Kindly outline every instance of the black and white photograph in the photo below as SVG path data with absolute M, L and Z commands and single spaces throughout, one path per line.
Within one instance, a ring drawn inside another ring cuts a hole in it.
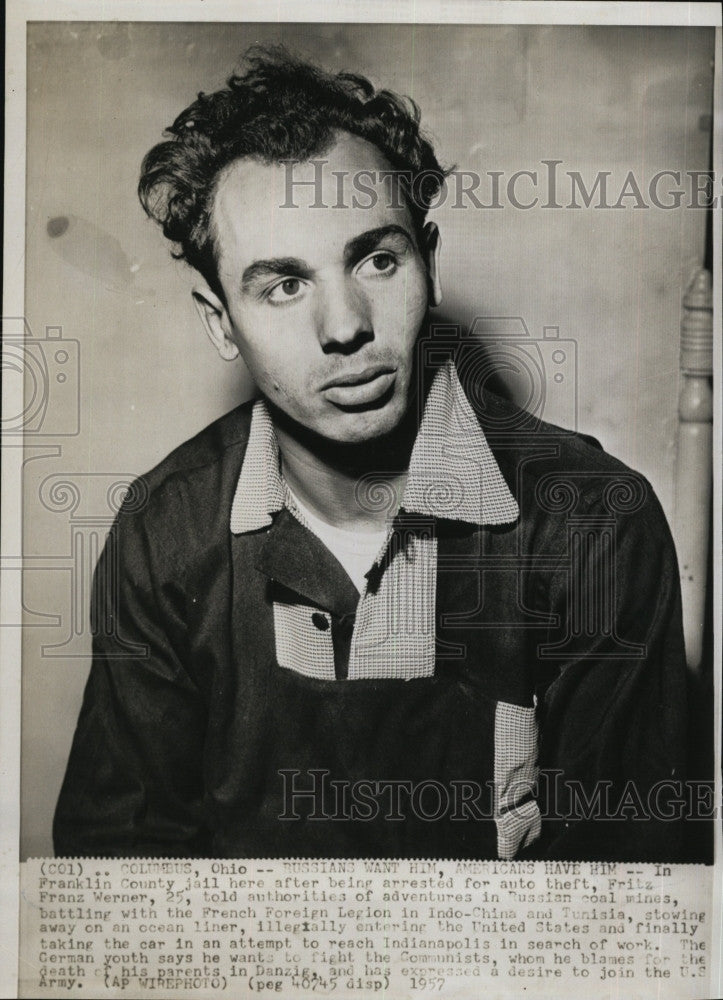
M 387 871 L 386 861 L 467 873 L 466 936 L 478 872 L 547 875 L 546 893 L 521 893 L 515 902 L 560 903 L 578 889 L 607 934 L 587 956 L 601 996 L 656 996 L 666 965 L 659 948 L 639 946 L 643 973 L 621 986 L 602 954 L 613 935 L 686 934 L 697 948 L 695 912 L 648 911 L 639 921 L 584 875 L 611 871 L 633 893 L 633 875 L 696 872 L 709 922 L 718 827 L 720 488 L 716 449 L 720 336 L 720 120 L 716 17 L 668 24 L 656 3 L 638 23 L 585 23 L 585 3 L 564 23 L 503 23 L 504 17 L 383 21 L 370 2 L 358 18 L 309 13 L 246 20 L 195 14 L 204 4 L 176 3 L 170 19 L 124 15 L 120 2 L 112 17 L 27 16 L 25 61 L 24 259 L 6 262 L 2 379 L 16 405 L 3 409 L 4 476 L 18 483 L 22 536 L 1 553 L 8 588 L 2 637 L 19 651 L 19 860 L 49 859 L 40 886 L 41 919 L 62 920 L 63 889 L 93 888 L 78 859 L 105 859 L 132 874 L 182 872 L 199 890 L 209 859 L 233 876 L 259 858 L 288 872 Z M 102 983 L 109 996 L 146 996 L 126 960 L 107 958 L 96 984 L 52 970 L 46 941 L 41 995 L 83 996 Z M 409 994 L 517 996 L 525 981 L 465 980 L 462 994 L 430 964 L 426 979 L 404 979 Z M 339 997 L 378 989 L 373 972 L 336 979 Z M 254 980 L 286 996 L 302 996 L 301 986 L 268 969 Z M 696 981 L 675 966 L 663 988 L 694 997 Z M 563 913 L 523 912 L 529 934 Z M 678 903 L 661 881 L 643 902 Z M 25 285 L 21 304 L 6 292 L 14 267 Z M 244 980 L 235 996 L 263 988 Z

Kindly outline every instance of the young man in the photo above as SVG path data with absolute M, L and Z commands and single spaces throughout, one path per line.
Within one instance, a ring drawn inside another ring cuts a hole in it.
M 185 443 L 136 485 L 123 506 L 97 569 L 93 607 L 94 659 L 55 821 L 56 853 L 86 855 L 546 857 L 673 860 L 680 855 L 679 802 L 685 737 L 685 682 L 677 566 L 666 522 L 649 485 L 586 439 L 535 420 L 476 386 L 462 387 L 452 358 L 438 356 L 429 310 L 440 302 L 439 233 L 425 215 L 445 176 L 410 104 L 351 75 L 330 76 L 279 51 L 255 53 L 225 90 L 198 97 L 145 159 L 139 192 L 144 206 L 199 274 L 193 294 L 206 331 L 224 359 L 243 358 L 261 394 Z

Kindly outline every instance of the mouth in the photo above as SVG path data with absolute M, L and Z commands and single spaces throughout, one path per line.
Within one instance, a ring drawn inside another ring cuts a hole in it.
M 356 409 L 382 403 L 393 388 L 396 377 L 396 368 L 389 366 L 374 366 L 355 373 L 351 373 L 334 379 L 322 386 L 322 392 L 330 402 L 343 409 Z

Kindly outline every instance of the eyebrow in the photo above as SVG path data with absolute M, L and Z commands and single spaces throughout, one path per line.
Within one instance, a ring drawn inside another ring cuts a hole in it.
M 278 257 L 254 261 L 243 272 L 241 286 L 243 293 L 248 292 L 257 281 L 265 278 L 283 275 L 290 275 L 301 278 L 308 278 L 314 273 L 309 264 L 300 258 L 290 257 Z M 401 236 L 410 247 L 414 245 L 411 235 L 404 227 L 396 224 L 389 224 L 362 233 L 348 241 L 344 248 L 343 256 L 345 264 L 349 264 L 371 252 L 386 238 L 392 236 Z
M 279 257 L 255 261 L 245 269 L 242 276 L 241 287 L 243 292 L 248 292 L 254 283 L 263 278 L 276 276 L 284 274 L 304 278 L 309 277 L 312 269 L 302 259 L 291 257 Z
M 411 236 L 405 228 L 396 224 L 391 224 L 367 231 L 351 239 L 344 248 L 344 259 L 347 264 L 362 257 L 371 252 L 381 243 L 384 238 L 391 236 L 401 236 L 409 246 L 414 246 Z

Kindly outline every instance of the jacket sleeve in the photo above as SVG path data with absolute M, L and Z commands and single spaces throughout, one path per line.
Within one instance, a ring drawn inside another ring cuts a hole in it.
M 641 478 L 643 498 L 611 516 L 601 503 L 587 506 L 589 513 L 573 527 L 567 522 L 567 538 L 558 542 L 566 553 L 552 579 L 548 605 L 560 624 L 537 649 L 538 668 L 551 680 L 539 697 L 540 730 L 539 783 L 543 833 L 535 853 L 544 857 L 630 861 L 673 861 L 685 859 L 683 836 L 688 791 L 685 781 L 687 726 L 686 670 L 678 567 L 672 538 L 661 508 L 650 486 Z
M 185 626 L 180 572 L 175 570 L 168 546 L 146 527 L 143 511 L 121 510 L 109 535 L 95 571 L 91 607 L 93 659 L 64 780 L 57 805 L 53 830 L 55 851 L 58 856 L 191 856 L 205 853 L 202 801 L 202 759 L 206 714 L 199 691 L 184 668 Z

